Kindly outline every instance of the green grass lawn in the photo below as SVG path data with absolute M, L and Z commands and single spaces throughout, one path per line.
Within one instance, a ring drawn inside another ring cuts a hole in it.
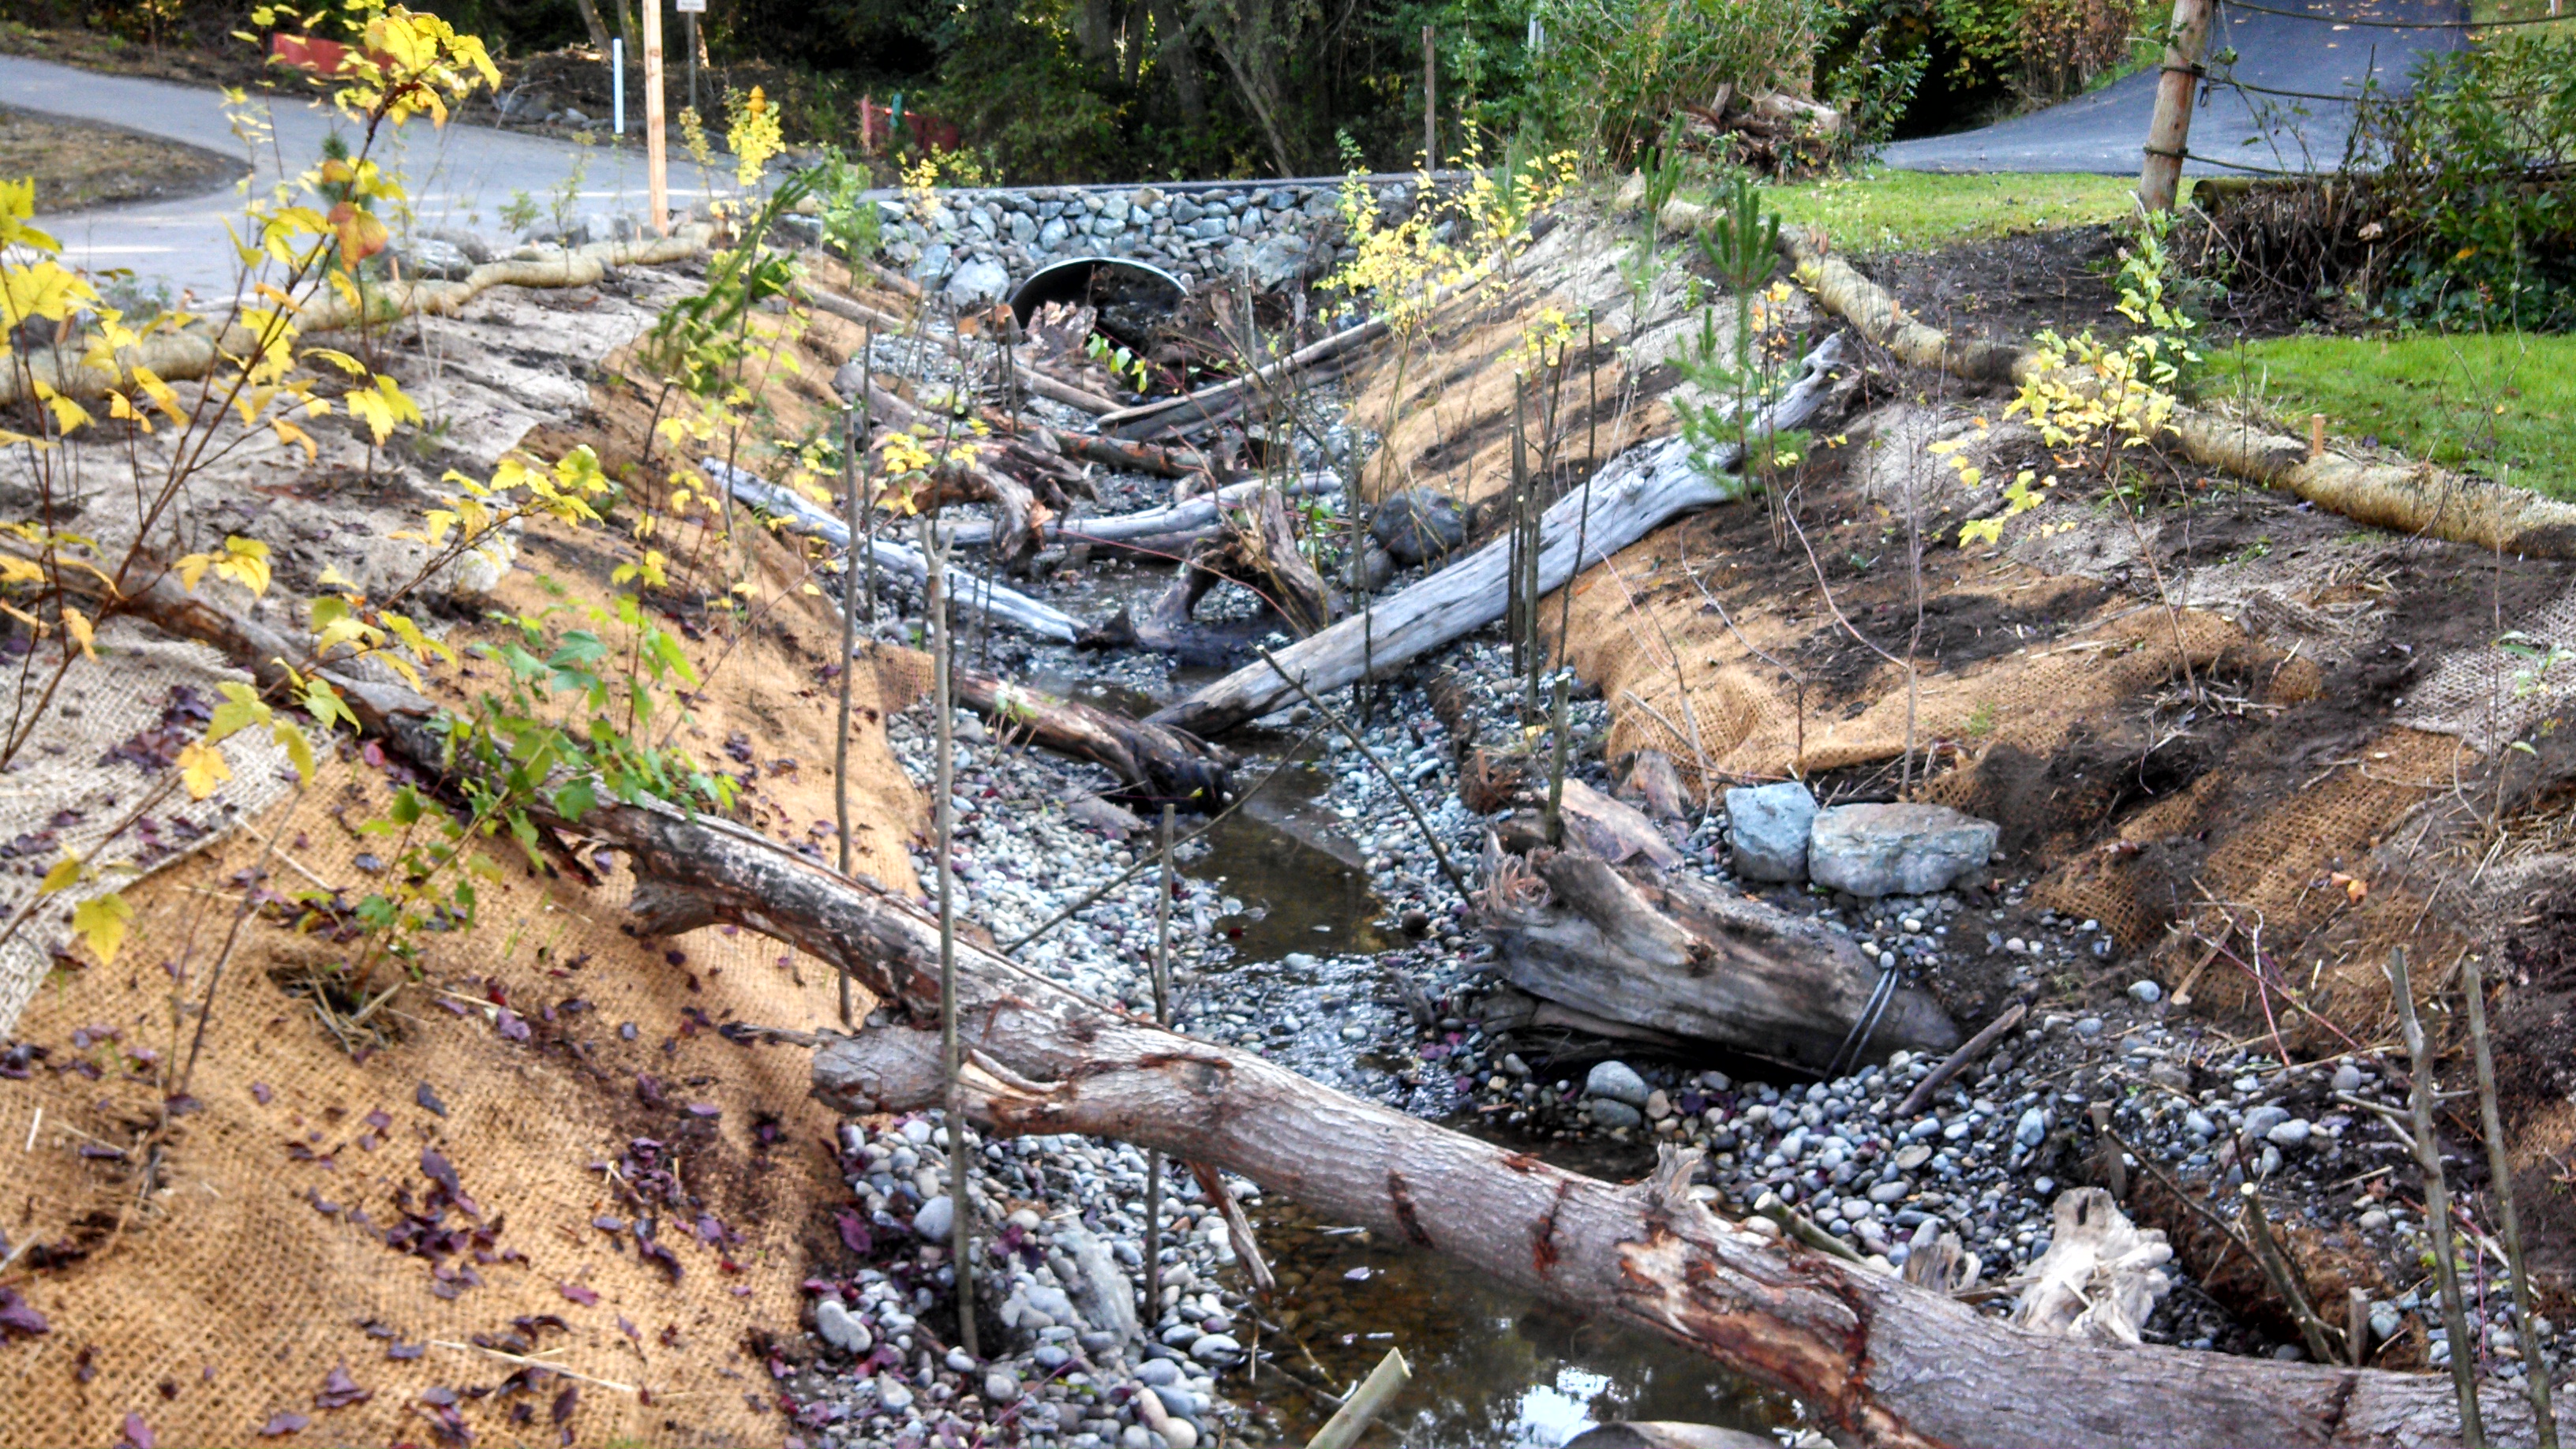
M 2540 19 L 2550 16 L 2550 0 L 2472 0 L 2470 17 L 2473 22 L 2490 23 L 2507 20 Z M 2560 23 L 2531 26 L 2516 26 L 2514 30 L 2563 38 L 2576 37 L 2576 5 L 2560 0 Z M 2484 32 L 2490 36 L 2509 32 Z
M 1861 175 L 1764 188 L 1764 201 L 1789 224 L 1823 226 L 1840 250 L 1864 252 L 1928 248 L 2019 232 L 2112 221 L 2134 215 L 2136 177 L 2071 174 L 2030 175 L 1922 173 L 1879 169 Z
M 2576 336 L 2508 333 L 2490 335 L 2418 336 L 2392 340 L 2298 336 L 2244 343 L 2213 358 L 2208 390 L 2237 393 L 2303 436 L 2311 413 L 2325 413 L 2330 434 L 2357 439 L 2374 436 L 2383 445 L 2451 467 L 2467 467 L 2561 499 L 2576 500 Z

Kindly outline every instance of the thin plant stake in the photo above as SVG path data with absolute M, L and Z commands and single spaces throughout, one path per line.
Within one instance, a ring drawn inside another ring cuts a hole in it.
M 1461 900 L 1472 900 L 1473 894 L 1410 790 L 1387 769 L 1357 730 L 1310 691 L 1302 680 L 1288 673 L 1267 648 L 1255 647 L 1275 674 L 1294 689 L 1317 712 L 1349 738 L 1375 772 L 1396 792 Z
M 844 553 L 842 629 L 839 655 L 838 720 L 834 759 L 835 819 L 838 837 L 837 868 L 846 877 L 852 872 L 852 831 L 849 808 L 848 761 L 852 708 L 852 677 L 859 590 L 849 568 L 856 548 Z M 864 524 L 864 506 L 860 494 L 862 469 L 856 461 L 858 443 L 865 433 L 853 425 L 844 436 L 843 471 L 850 537 L 856 544 Z M 836 965 L 839 1021 L 845 1031 L 854 1029 L 850 968 L 844 961 Z
M 2478 1401 L 2474 1343 L 2467 1331 L 2452 1234 L 2451 1209 L 2434 1120 L 2434 1064 L 2412 997 L 2405 948 L 2393 947 L 2387 968 L 2405 1045 L 2410 1058 L 2413 1147 L 2422 1174 L 2426 1224 L 2431 1234 L 2450 1361 L 2461 1419 L 2463 1449 L 2484 1449 L 2485 1439 Z
M 1169 996 L 1170 907 L 1172 894 L 1175 809 L 1169 801 L 1162 805 L 1160 827 L 1160 877 L 1157 899 L 1157 936 L 1151 983 L 1156 1023 L 1168 1029 L 1171 1019 Z M 1150 1321 L 1159 1316 L 1161 1300 L 1160 1248 L 1164 1156 L 1159 1150 L 1149 1153 L 1145 1229 L 1146 1311 Z
M 2528 1391 L 2534 1413 L 2538 1449 L 2557 1449 L 2558 1439 L 2549 1380 L 2534 1324 L 2534 1312 L 2502 1124 L 2484 1004 L 2482 974 L 2474 954 L 2461 963 L 2467 1022 L 2473 1045 L 2482 1126 L 2489 1157 L 2490 1173 L 2507 1261 Z
M 940 951 L 942 1063 L 952 1211 L 952 1242 L 960 1347 L 971 1357 L 979 1357 L 976 1329 L 972 1223 L 973 1211 L 969 1197 L 971 1151 L 967 1135 L 961 1083 L 955 948 L 954 873 L 952 860 L 954 752 L 951 669 L 954 640 L 946 609 L 945 586 L 946 544 L 933 515 L 924 514 L 919 525 L 920 548 L 926 563 L 924 601 L 933 643 L 933 685 L 936 731 L 934 822 Z

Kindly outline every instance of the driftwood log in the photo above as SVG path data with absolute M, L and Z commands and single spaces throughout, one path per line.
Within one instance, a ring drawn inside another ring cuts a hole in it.
M 1054 519 L 1045 524 L 1044 535 L 1049 542 L 1119 544 L 1153 539 L 1159 545 L 1177 538 L 1192 540 L 1218 528 L 1224 510 L 1243 508 L 1265 489 L 1295 497 L 1326 496 L 1339 490 L 1339 480 L 1331 473 L 1313 473 L 1275 485 L 1261 481 L 1247 481 L 1177 503 L 1110 517 Z M 992 525 L 979 522 L 960 522 L 952 535 L 960 545 L 979 546 L 993 537 Z
M 1047 751 L 1103 765 L 1126 785 L 1117 798 L 1144 804 L 1169 804 L 1206 813 L 1231 800 L 1235 756 L 1179 730 L 1141 722 L 1106 710 L 952 665 L 951 678 L 957 703 L 989 720 L 1006 738 L 1020 734 Z
M 801 289 L 802 295 L 817 309 L 867 327 L 884 336 L 898 336 L 914 331 L 914 323 L 809 281 Z M 1019 385 L 1035 395 L 1093 415 L 1119 410 L 1119 403 L 1030 366 L 1022 365 L 1016 376 Z M 966 354 L 954 337 L 937 339 L 944 348 L 962 357 Z
M 1489 845 L 1477 914 L 1487 937 L 1496 944 L 1503 979 L 1522 990 L 1588 1016 L 1727 1047 L 1808 1070 L 1823 1070 L 1858 1037 L 1858 1023 L 1870 1018 L 1865 1060 L 1879 1060 L 1896 1050 L 1945 1051 L 1959 1044 L 1959 1032 L 1937 1004 L 1917 987 L 1897 986 L 1882 1005 L 1873 999 L 1880 974 L 1845 936 L 1681 872 L 1668 876 L 1641 862 L 1624 871 L 1583 849 L 1538 849 L 1518 858 Z
M 1344 366 L 1363 349 L 1389 333 L 1389 324 L 1383 319 L 1370 319 L 1262 366 L 1252 373 L 1181 396 L 1104 414 L 1096 421 L 1100 432 L 1121 439 L 1145 441 L 1224 421 L 1248 407 L 1268 388 L 1280 386 L 1295 377 L 1337 364 Z
M 1355 682 L 1373 667 L 1382 673 L 1499 618 L 1507 606 L 1510 541 L 1500 538 L 1388 600 L 1277 653 L 1280 664 L 1319 694 Z M 1693 461 L 1686 443 L 1677 437 L 1631 449 L 1547 510 L 1543 518 L 1538 588 L 1543 593 L 1563 586 L 1580 571 L 1628 546 L 1679 513 L 1739 498 L 1740 483 L 1708 478 Z M 1295 690 L 1266 664 L 1240 669 L 1151 717 L 1208 738 L 1281 707 L 1295 697 Z M 1837 332 L 1804 359 L 1801 376 L 1755 425 L 1754 434 L 1803 426 L 1823 404 L 1832 387 L 1832 372 L 1849 357 L 1847 340 Z
M 1060 643 L 1073 643 L 1087 632 L 1083 622 L 1047 603 L 951 564 L 949 599 L 958 619 L 984 618 L 1027 635 Z M 711 457 L 700 460 L 703 472 L 727 488 L 735 499 L 774 516 L 787 528 L 819 538 L 846 552 L 852 543 L 847 523 L 794 492 Z M 879 569 L 919 585 L 926 577 L 926 564 L 914 548 L 882 537 L 866 540 Z
M 2107 1347 L 2015 1328 L 1919 1287 L 1733 1226 L 1687 1197 L 1688 1158 L 1670 1153 L 1651 1181 L 1624 1187 L 1590 1179 L 1325 1087 L 1250 1053 L 1185 1037 L 1085 997 L 962 940 L 955 944 L 969 1114 L 997 1134 L 1076 1132 L 1117 1137 L 1247 1176 L 1329 1215 L 1447 1253 L 1560 1306 L 1675 1340 L 1804 1403 L 1828 1425 L 1869 1444 L 2126 1445 L 2452 1444 L 2462 1430 L 2449 1384 L 2431 1377 L 2148 1347 Z M 628 854 L 639 882 L 631 903 L 642 929 L 667 933 L 720 923 L 749 928 L 845 968 L 909 1021 L 822 1040 L 812 1067 L 817 1095 L 846 1109 L 921 1108 L 940 1102 L 938 926 L 929 911 L 865 878 L 848 877 L 735 823 L 649 803 L 605 805 L 562 825 Z M 309 653 L 295 641 L 186 593 L 167 572 L 119 606 L 175 634 L 212 644 L 272 689 L 288 686 L 285 663 Z M 445 760 L 433 705 L 402 684 L 336 678 L 364 728 L 435 776 Z M 2481 1396 L 2490 1435 L 2513 1443 L 2533 1435 L 2528 1403 L 2505 1386 Z

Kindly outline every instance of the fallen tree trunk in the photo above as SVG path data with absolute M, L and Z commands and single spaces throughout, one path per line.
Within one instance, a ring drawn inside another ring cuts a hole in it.
M 1212 470 L 1210 462 L 1200 451 L 1182 448 L 1167 448 L 1148 443 L 1130 442 L 1096 435 L 1057 431 L 1051 435 L 1063 454 L 1122 471 L 1137 472 L 1177 479 Z
M 1006 735 L 1018 733 L 1051 752 L 1096 763 L 1112 770 L 1128 787 L 1118 798 L 1146 804 L 1169 804 L 1202 812 L 1219 808 L 1232 798 L 1233 754 L 1178 730 L 1133 720 L 1107 710 L 952 666 L 952 683 L 957 703 L 980 714 Z
M 1102 433 L 1122 439 L 1146 440 L 1222 420 L 1248 404 L 1258 391 L 1345 357 L 1387 335 L 1390 329 L 1384 319 L 1372 318 L 1241 376 L 1179 397 L 1102 414 L 1096 423 Z
M 879 307 L 873 307 L 808 280 L 801 288 L 805 300 L 824 312 L 892 339 L 912 332 L 912 323 Z M 1118 413 L 1119 404 L 1085 387 L 1077 387 L 1021 358 L 1015 358 L 1020 386 L 1050 402 L 1060 402 L 1078 413 Z M 953 335 L 949 338 L 933 338 L 944 350 L 962 357 L 967 355 Z
M 807 301 L 818 309 L 887 336 L 905 335 L 913 330 L 914 323 L 810 281 L 800 289 Z M 1110 399 L 1068 383 L 1025 363 L 1016 374 L 1020 384 L 1033 394 L 1093 415 L 1116 412 L 1121 405 Z M 938 339 L 945 349 L 962 357 L 964 353 L 954 338 Z
M 949 602 L 960 621 L 981 615 L 1020 632 L 1057 643 L 1072 643 L 1087 632 L 1081 621 L 1037 599 L 951 564 Z M 791 491 L 710 457 L 700 461 L 707 476 L 725 485 L 737 500 L 775 515 L 790 529 L 818 537 L 847 553 L 852 542 L 847 523 Z M 919 585 L 926 578 L 927 566 L 915 549 L 882 537 L 866 540 L 879 569 Z
M 1882 1004 L 1873 996 L 1881 975 L 1846 937 L 1682 873 L 1666 878 L 1649 866 L 1624 873 L 1588 851 L 1543 849 L 1515 858 L 1488 844 L 1485 885 L 1476 904 L 1481 926 L 1497 947 L 1503 978 L 1522 990 L 1590 1016 L 1711 1042 L 1815 1072 L 1835 1062 L 1868 1019 L 1867 1060 L 1880 1060 L 1895 1050 L 1945 1051 L 1957 1045 L 1960 1034 L 1936 1002 L 1918 988 L 1898 985 Z
M 1277 653 L 1279 664 L 1319 694 L 1355 682 L 1371 669 L 1386 671 L 1475 630 L 1503 614 L 1509 592 L 1510 540 L 1499 539 L 1373 608 Z M 1546 511 L 1540 525 L 1539 592 L 1563 587 L 1580 571 L 1628 546 L 1679 513 L 1740 498 L 1740 482 L 1710 479 L 1692 462 L 1687 444 L 1677 436 L 1630 450 Z M 1294 688 L 1265 664 L 1240 669 L 1151 717 L 1209 738 L 1293 700 Z M 1831 387 L 1830 371 L 1846 359 L 1847 341 L 1838 333 L 1807 356 L 1802 375 L 1756 425 L 1754 435 L 1802 426 L 1822 404 Z
M 1181 502 L 1110 517 L 1049 520 L 1043 534 L 1051 542 L 1116 543 L 1202 533 L 1218 526 L 1224 509 L 1240 508 L 1272 485 L 1264 481 L 1254 480 L 1226 486 L 1218 491 Z M 1340 489 L 1339 479 L 1331 473 L 1313 473 L 1293 479 L 1273 490 L 1294 497 L 1325 496 Z M 961 522 L 952 535 L 960 545 L 975 546 L 989 541 L 994 531 L 989 523 Z
M 2307 443 L 2243 420 L 2179 406 L 2158 442 L 2194 463 L 2287 492 L 2326 510 L 2398 533 L 2428 535 L 2498 553 L 2561 559 L 2576 558 L 2576 508 L 2524 489 L 2423 465 L 2400 466 L 2367 462 L 2328 450 L 2311 458 Z M 1893 296 L 1796 228 L 1783 228 L 1778 242 L 1803 284 L 1832 312 L 1911 365 L 1943 369 L 1964 378 L 2021 384 L 2039 377 L 2044 363 L 2037 352 L 2004 344 L 1961 341 L 1905 315 Z
M 2115 1445 L 2147 1437 L 2172 1445 L 2457 1443 L 2461 1426 L 2449 1385 L 2430 1377 L 2147 1347 L 2111 1347 L 2015 1328 L 1918 1287 L 1732 1226 L 1687 1197 L 1688 1158 L 1668 1151 L 1651 1182 L 1623 1187 L 1589 1179 L 1327 1088 L 1253 1054 L 1184 1037 L 1082 996 L 967 941 L 955 944 L 968 1113 L 998 1135 L 1075 1132 L 1117 1137 L 1250 1177 L 1321 1212 L 1457 1256 L 1541 1298 L 1677 1341 L 1800 1401 L 1828 1425 L 1871 1444 Z M 560 825 L 628 854 L 638 882 L 631 904 L 642 930 L 666 935 L 719 923 L 749 928 L 841 967 L 919 1024 L 937 1021 L 939 928 L 927 908 L 728 821 L 651 802 L 605 804 Z M 939 1032 L 931 1025 L 884 1026 L 822 1041 L 812 1066 L 816 1093 L 844 1110 L 921 1109 L 942 1101 Z M 264 626 L 215 608 L 164 573 L 121 609 L 221 649 L 268 687 L 285 688 L 303 647 Z M 403 685 L 336 678 L 365 727 L 436 777 L 446 766 L 434 705 Z M 2480 1400 L 2492 1434 L 2518 1442 L 2533 1433 L 2527 1401 L 2501 1385 Z

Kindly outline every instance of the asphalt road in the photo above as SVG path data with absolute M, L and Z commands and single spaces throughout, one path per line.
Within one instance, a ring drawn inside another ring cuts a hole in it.
M 2421 58 L 2461 47 L 2466 33 L 2454 28 L 2383 28 L 2348 24 L 2354 20 L 2397 22 L 2466 20 L 2465 0 L 2261 0 L 2273 9 L 2302 11 L 2318 19 L 2290 18 L 2240 9 L 2222 2 L 2210 42 L 2211 72 L 2251 85 L 2330 96 L 2353 94 L 2369 76 L 2391 89 L 2406 89 Z M 1976 130 L 1900 142 L 1885 148 L 1885 164 L 1915 171 L 2135 173 L 2140 167 L 2159 73 L 2151 68 L 2081 98 Z M 2192 120 L 2189 150 L 2196 155 L 2274 171 L 2330 170 L 2342 159 L 2353 108 L 2342 101 L 2252 96 L 2222 84 L 2205 86 Z M 2194 175 L 2226 174 L 2235 168 L 2192 159 L 2185 170 Z M 2231 69 L 2214 63 L 2231 47 L 2237 55 Z
M 572 209 L 574 216 L 643 214 L 647 178 L 640 138 L 585 148 L 558 138 L 459 124 L 439 128 L 415 119 L 378 147 L 378 157 L 404 169 L 419 227 L 457 227 L 500 238 L 499 212 L 515 190 L 525 190 L 545 208 L 554 189 L 586 161 Z M 273 133 L 252 149 L 234 132 L 217 91 L 150 79 L 104 75 L 22 57 L 0 56 L 0 97 L 16 108 L 72 119 L 105 122 L 252 161 L 251 195 L 264 195 L 281 174 L 299 174 L 319 158 L 323 137 L 344 121 L 317 105 L 254 96 L 253 107 Z M 165 284 L 174 301 L 185 291 L 204 304 L 234 296 L 241 284 L 230 231 L 241 228 L 246 197 L 231 187 L 187 198 L 50 215 L 40 222 L 64 241 L 67 261 L 92 269 L 130 268 L 140 282 Z M 685 206 L 705 195 L 693 166 L 681 157 L 671 170 L 673 206 Z M 630 91 L 630 128 L 640 116 L 641 96 Z

